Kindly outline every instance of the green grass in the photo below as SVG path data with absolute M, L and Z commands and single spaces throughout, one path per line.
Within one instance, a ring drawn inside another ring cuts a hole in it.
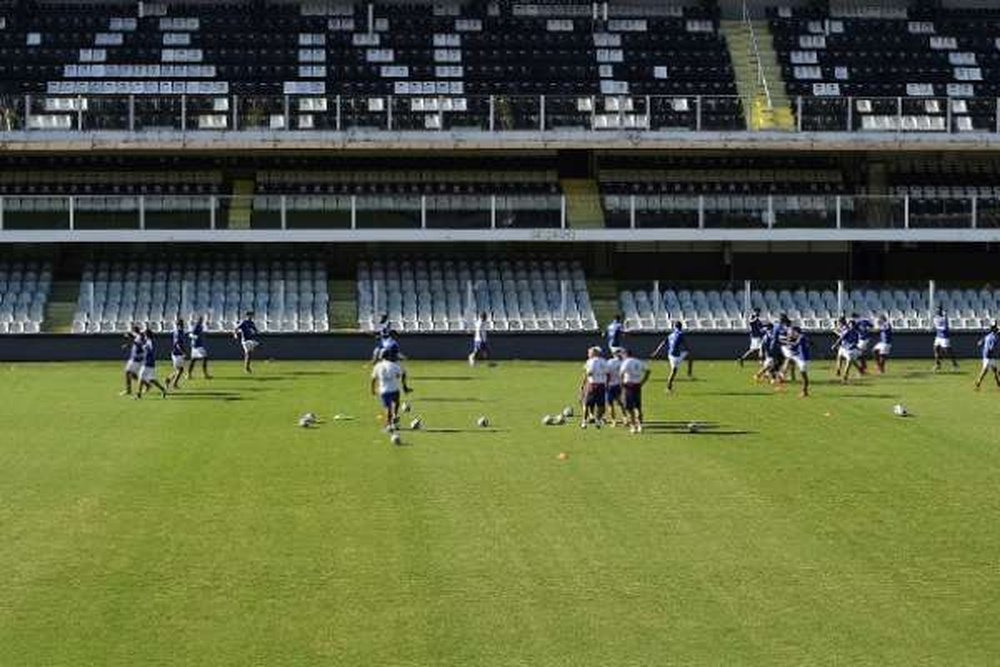
M 830 383 L 828 369 L 816 367 L 813 399 L 755 386 L 732 364 L 696 364 L 696 381 L 681 381 L 673 397 L 662 394 L 662 365 L 646 399 L 650 430 L 638 438 L 619 430 L 540 426 L 540 418 L 572 400 L 579 364 L 509 363 L 471 370 L 462 363 L 412 363 L 413 404 L 429 430 L 405 435 L 405 447 L 393 448 L 378 429 L 363 364 L 274 362 L 247 379 L 230 363 L 216 365 L 217 380 L 190 382 L 179 396 L 132 401 L 117 397 L 119 364 L 29 364 L 0 366 L 0 665 L 567 665 L 762 664 L 995 665 L 1000 649 L 999 392 L 972 393 L 969 362 L 961 374 L 930 375 L 928 362 L 892 364 L 890 375 L 843 387 Z M 299 430 L 294 421 L 305 411 L 356 417 Z M 890 406 L 902 400 L 915 416 L 895 419 Z M 691 419 L 711 427 L 692 435 L 682 427 Z M 474 428 L 479 413 L 492 417 L 492 430 Z

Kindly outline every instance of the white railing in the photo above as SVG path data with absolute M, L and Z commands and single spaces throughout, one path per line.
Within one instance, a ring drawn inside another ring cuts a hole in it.
M 746 0 L 742 4 L 742 12 L 743 22 L 749 34 L 752 51 L 752 56 L 756 64 L 757 74 L 757 78 L 764 92 L 767 108 L 772 109 L 772 100 L 768 83 L 761 59 L 759 44 Z M 752 107 L 753 100 L 748 101 Z

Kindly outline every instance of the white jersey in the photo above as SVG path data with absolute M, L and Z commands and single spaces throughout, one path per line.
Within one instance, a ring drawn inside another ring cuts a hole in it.
M 485 343 L 487 339 L 487 322 L 480 319 L 475 321 L 474 330 L 474 343 Z
M 641 382 L 645 374 L 646 369 L 644 363 L 637 358 L 629 357 L 622 362 L 620 371 L 621 375 L 621 381 L 625 384 L 633 385 Z
M 373 369 L 372 374 L 372 378 L 377 380 L 378 384 L 378 390 L 380 394 L 392 393 L 400 391 L 403 371 L 400 365 L 394 362 L 386 360 L 382 360 L 377 363 Z
M 620 359 L 613 357 L 606 361 L 607 382 L 608 386 L 618 386 L 621 382 L 621 365 L 622 363 Z
M 606 384 L 608 372 L 606 360 L 601 357 L 593 357 L 588 359 L 585 365 L 585 369 L 587 374 L 587 381 L 592 384 Z

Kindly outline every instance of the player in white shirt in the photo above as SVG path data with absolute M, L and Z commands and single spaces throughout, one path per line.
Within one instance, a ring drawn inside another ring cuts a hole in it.
M 400 397 L 400 390 L 408 394 L 411 390 L 407 384 L 406 371 L 398 364 L 398 355 L 392 351 L 381 355 L 381 359 L 376 363 L 372 370 L 370 387 L 372 395 L 378 395 L 381 403 L 386 412 L 385 417 L 385 431 L 392 431 L 398 428 Z
M 609 414 L 609 425 L 613 428 L 617 421 L 617 413 L 616 406 L 621 410 L 621 422 L 623 426 L 627 424 L 627 415 L 622 400 L 622 389 L 620 371 L 622 361 L 623 351 L 621 347 L 616 346 L 606 362 L 607 381 L 606 386 L 606 403 Z
M 487 329 L 488 325 L 486 312 L 481 312 L 478 317 L 474 325 L 474 330 L 473 347 L 471 352 L 468 356 L 468 361 L 470 366 L 475 366 L 477 360 L 489 360 L 490 352 L 487 337 Z
M 581 385 L 581 394 L 583 409 L 581 428 L 587 428 L 588 423 L 593 423 L 597 429 L 602 425 L 606 399 L 607 375 L 607 366 L 600 347 L 591 347 L 588 351 L 588 358 L 585 364 L 583 377 Z
M 622 351 L 622 359 L 620 369 L 620 374 L 624 397 L 624 411 L 630 427 L 630 432 L 634 434 L 641 433 L 643 419 L 641 394 L 643 385 L 648 381 L 650 374 L 649 368 L 640 360 L 632 356 L 630 350 L 626 349 Z

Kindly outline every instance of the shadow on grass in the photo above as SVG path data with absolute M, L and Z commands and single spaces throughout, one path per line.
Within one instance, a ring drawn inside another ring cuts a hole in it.
M 503 433 L 507 432 L 506 429 L 488 428 L 422 428 L 419 432 L 437 434 L 460 434 L 483 433 Z
M 480 398 L 470 397 L 457 397 L 453 398 L 445 397 L 420 397 L 414 402 L 426 402 L 449 403 L 480 403 L 484 401 Z
M 845 394 L 841 394 L 840 397 L 847 398 L 872 399 L 894 399 L 899 397 L 895 394 L 875 393 L 869 394 L 855 393 L 849 393 Z
M 413 379 L 423 381 L 469 381 L 475 379 L 471 376 L 432 376 L 418 375 Z
M 169 400 L 192 400 L 215 401 L 237 401 L 252 400 L 235 393 L 214 393 L 184 392 L 170 393 Z
M 270 375 L 244 374 L 224 378 L 226 381 L 237 380 L 256 382 L 275 382 L 287 380 L 287 376 L 283 374 L 275 375 Z
M 285 376 L 299 377 L 322 376 L 336 376 L 345 374 L 341 371 L 290 371 L 285 373 Z

